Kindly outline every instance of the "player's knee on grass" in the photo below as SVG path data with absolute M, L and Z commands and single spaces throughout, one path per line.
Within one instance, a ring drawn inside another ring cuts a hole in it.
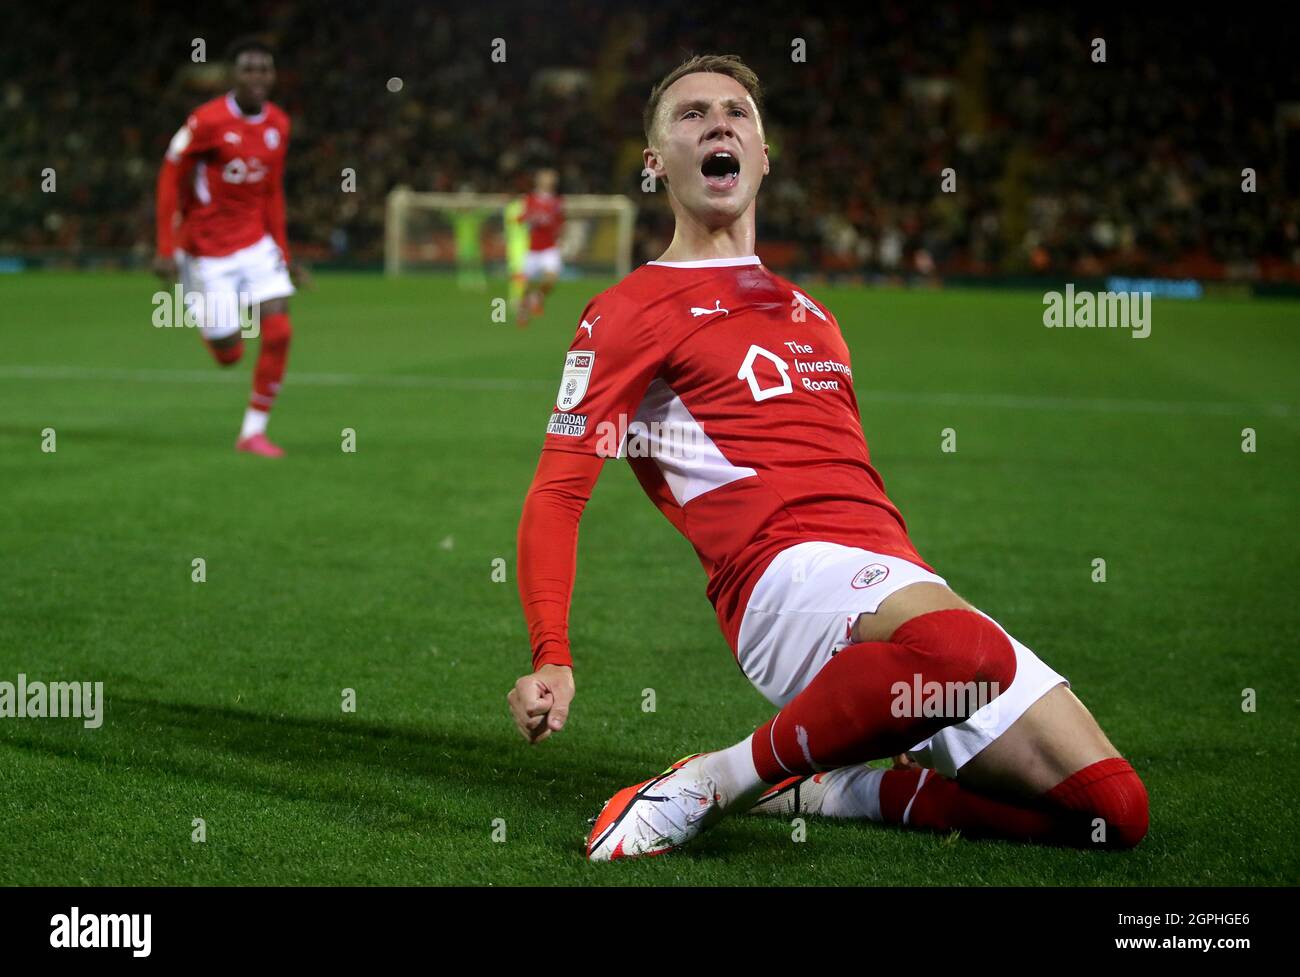
M 1047 798 L 1056 805 L 1065 807 L 1086 819 L 1087 840 L 1090 844 L 1113 849 L 1131 849 L 1141 842 L 1147 833 L 1149 825 L 1149 800 L 1145 786 L 1131 765 L 1122 757 L 1112 757 L 1094 763 L 1075 773 L 1048 793 Z
M 1120 789 L 1123 795 L 1123 800 L 1119 806 L 1120 810 L 1111 812 L 1111 818 L 1107 820 L 1111 830 L 1110 843 L 1112 847 L 1127 849 L 1135 847 L 1145 838 L 1149 828 L 1149 801 L 1145 786 L 1136 773 L 1130 766 L 1128 772 Z
M 992 621 L 978 612 L 964 609 L 944 609 L 921 614 L 905 622 L 892 634 L 891 641 L 906 646 L 921 656 L 921 682 L 978 683 L 975 696 L 953 696 L 953 702 L 969 704 L 972 712 L 976 702 L 988 702 L 1008 689 L 1016 673 L 1016 654 L 1007 635 Z M 967 713 L 954 718 L 966 719 Z

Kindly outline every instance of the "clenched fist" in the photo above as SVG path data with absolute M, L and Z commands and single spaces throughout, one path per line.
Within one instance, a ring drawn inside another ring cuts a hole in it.
M 571 667 L 547 664 L 533 673 L 519 678 L 507 697 L 513 718 L 521 734 L 531 745 L 541 742 L 553 733 L 562 729 L 567 721 L 570 704 L 575 694 L 575 689 Z

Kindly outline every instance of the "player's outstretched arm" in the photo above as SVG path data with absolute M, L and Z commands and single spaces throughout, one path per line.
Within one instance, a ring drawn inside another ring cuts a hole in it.
M 540 742 L 565 726 L 574 690 L 568 635 L 568 612 L 576 570 L 578 528 L 583 510 L 603 466 L 602 458 L 567 451 L 544 450 L 524 505 L 517 538 L 519 591 L 529 631 L 534 671 L 520 678 L 507 697 L 516 725 L 528 743 Z

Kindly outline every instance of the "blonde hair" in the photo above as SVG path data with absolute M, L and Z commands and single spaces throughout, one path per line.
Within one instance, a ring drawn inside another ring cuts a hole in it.
M 653 130 L 657 114 L 663 94 L 671 85 L 684 76 L 695 73 L 718 73 L 732 78 L 744 87 L 753 101 L 759 116 L 760 127 L 763 113 L 761 84 L 756 73 L 737 55 L 696 55 L 689 58 L 668 74 L 653 87 L 643 113 L 644 133 L 648 144 L 653 141 Z

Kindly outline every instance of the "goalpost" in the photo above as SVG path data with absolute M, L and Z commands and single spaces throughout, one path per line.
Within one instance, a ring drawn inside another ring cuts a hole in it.
M 386 202 L 385 233 L 385 272 L 389 277 L 424 269 L 454 270 L 471 281 L 489 271 L 504 273 L 506 262 L 505 208 L 518 197 L 501 194 L 418 192 L 401 185 L 390 192 Z M 564 195 L 565 222 L 559 245 L 566 265 L 587 272 L 624 276 L 631 271 L 636 206 L 623 195 Z

